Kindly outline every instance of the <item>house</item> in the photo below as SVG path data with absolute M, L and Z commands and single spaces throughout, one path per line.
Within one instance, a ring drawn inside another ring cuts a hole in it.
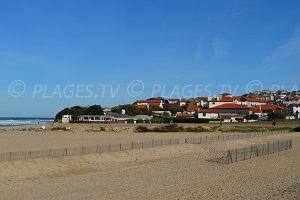
M 282 106 L 272 104 L 269 104 L 265 105 L 255 106 L 250 109 L 251 112 L 258 115 L 260 117 L 264 116 L 272 112 L 277 113 L 275 112 L 279 113 L 278 112 L 282 113 L 282 112 L 286 111 L 286 108 Z
M 194 114 L 186 113 L 178 113 L 177 112 L 176 117 L 183 118 L 195 118 Z
M 179 104 L 181 106 L 187 105 L 186 104 L 186 99 L 180 99 Z
M 197 104 L 196 102 L 197 105 L 202 107 L 203 108 L 208 108 L 209 107 L 208 103 L 209 99 L 208 97 L 198 97 L 197 100 Z
M 70 115 L 63 115 L 61 121 L 63 123 L 70 123 L 68 122 L 72 121 L 72 116 Z
M 154 99 L 142 100 L 138 100 L 134 103 L 136 104 L 138 108 L 143 108 L 158 107 L 163 108 L 163 99 L 161 98 L 156 98 Z
M 220 98 L 218 97 L 209 101 L 208 102 L 208 108 L 213 108 L 217 106 L 219 106 L 225 104 L 233 104 L 235 100 L 235 98 L 231 97 L 224 97 Z
M 238 121 L 242 122 L 246 121 L 244 118 L 244 116 L 238 115 L 220 115 L 220 119 L 225 122 L 238 122 Z
M 193 114 L 194 113 L 198 111 L 199 107 L 198 105 L 193 104 L 189 104 L 187 108 L 187 113 Z
M 198 118 L 212 119 L 216 119 L 219 118 L 219 110 L 217 109 L 199 109 L 198 114 Z
M 139 118 L 123 114 L 120 114 L 112 112 L 106 112 L 106 114 L 104 115 L 81 115 L 76 118 L 78 118 L 77 121 L 79 123 L 116 123 L 125 123 L 125 121 L 129 120 L 133 120 L 135 121 Z
M 229 104 L 224 104 L 217 106 L 214 107 L 214 109 L 218 109 L 219 111 L 219 116 L 224 115 L 228 115 L 235 116 L 233 115 L 245 116 L 251 114 L 250 111 L 250 107 L 249 107 L 245 105 L 234 104 L 228 103 Z
M 234 102 L 236 104 L 245 105 L 249 107 L 262 105 L 266 105 L 267 102 L 263 100 L 256 98 L 250 97 L 246 97 L 242 96 L 242 97 L 235 99 Z
M 291 115 L 293 115 L 296 119 L 300 119 L 300 103 L 296 104 L 290 104 L 288 107 L 290 111 Z

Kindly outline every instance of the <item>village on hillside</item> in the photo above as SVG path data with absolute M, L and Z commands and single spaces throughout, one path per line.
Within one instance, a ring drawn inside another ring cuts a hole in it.
M 81 123 L 126 123 L 131 120 L 133 123 L 140 122 L 147 122 L 151 123 L 151 120 L 156 117 L 183 118 L 196 118 L 221 121 L 226 122 L 245 122 L 280 119 L 300 119 L 300 91 L 296 91 L 290 92 L 282 90 L 274 91 L 264 90 L 254 92 L 240 96 L 234 96 L 229 93 L 223 93 L 216 97 L 200 97 L 189 99 L 174 98 L 166 99 L 160 97 L 147 99 L 148 100 L 136 100 L 132 105 L 136 111 L 129 114 L 126 109 L 128 107 L 122 105 L 112 108 L 104 108 L 103 111 L 104 111 L 103 115 L 83 115 L 77 116 L 76 122 Z M 72 119 L 72 115 L 63 115 L 61 122 L 70 122 Z

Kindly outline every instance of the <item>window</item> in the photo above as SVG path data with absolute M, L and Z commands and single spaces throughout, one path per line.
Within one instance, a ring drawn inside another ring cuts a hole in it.
M 203 113 L 203 116 L 206 116 L 206 113 Z

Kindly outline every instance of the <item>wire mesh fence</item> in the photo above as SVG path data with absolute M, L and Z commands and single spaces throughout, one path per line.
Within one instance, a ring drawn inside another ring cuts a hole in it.
M 245 160 L 253 158 L 270 154 L 290 149 L 292 149 L 292 140 L 287 140 L 285 141 L 280 141 L 265 143 L 264 144 L 252 145 L 248 147 L 233 149 L 227 151 L 224 156 L 211 160 L 212 161 L 224 164 L 228 164 Z
M 207 136 L 195 138 L 186 138 L 185 141 L 186 144 L 199 144 L 203 143 L 221 141 L 234 140 L 238 139 L 251 138 L 265 136 L 281 134 L 285 134 L 289 132 L 289 130 L 279 130 L 279 131 L 261 132 L 240 133 L 236 134 L 226 134 L 211 136 Z

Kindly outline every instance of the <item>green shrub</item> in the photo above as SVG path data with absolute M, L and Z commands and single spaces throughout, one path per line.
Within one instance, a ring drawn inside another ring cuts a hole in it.
M 299 126 L 295 128 L 294 129 L 295 132 L 300 132 L 300 126 Z
M 127 122 L 129 124 L 133 124 L 134 122 L 134 120 L 132 119 L 128 119 Z
M 100 127 L 99 131 L 105 131 L 107 130 L 103 127 Z
M 137 132 L 151 132 L 151 130 L 150 130 L 145 126 L 138 126 L 136 129 Z
M 64 127 L 54 127 L 49 130 L 53 131 L 64 131 L 68 130 Z
M 140 119 L 139 119 L 135 122 L 138 123 L 144 123 L 144 120 Z
M 169 118 L 175 123 L 209 123 L 209 119 L 197 118 Z

